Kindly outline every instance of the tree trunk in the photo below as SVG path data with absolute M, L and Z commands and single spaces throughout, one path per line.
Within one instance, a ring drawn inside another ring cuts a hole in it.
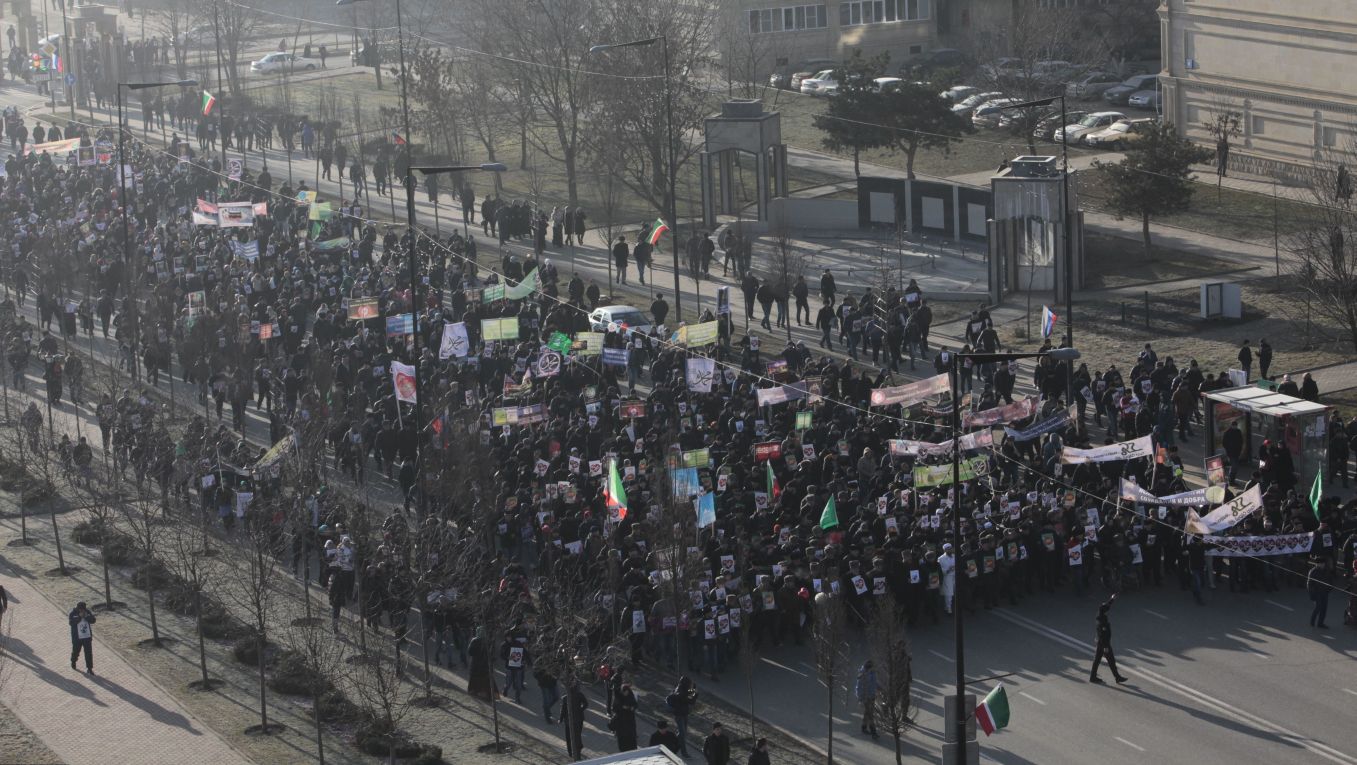
M 320 682 L 315 682 L 312 687 L 312 692 L 316 739 L 318 759 L 318 765 L 325 765 L 325 760 L 323 740 L 323 725 L 321 717 L 320 704 Z
M 157 647 L 161 647 L 161 642 L 158 630 L 158 625 L 155 606 L 155 591 L 153 579 L 154 573 L 148 568 L 147 571 L 147 589 L 152 636 L 153 644 Z M 148 555 L 148 561 L 154 559 Z
M 860 166 L 860 149 L 854 146 L 853 152 L 854 174 L 856 179 L 861 177 Z
M 196 617 L 195 621 L 198 639 L 200 659 L 200 667 L 204 689 L 208 689 L 210 682 L 207 668 L 205 642 L 202 626 L 202 614 L 201 591 L 201 587 L 195 587 L 194 594 L 194 605 Z
M 899 731 L 899 727 L 897 725 L 896 728 L 893 732 L 896 765 L 903 765 L 902 746 L 902 737 Z
M 568 202 L 571 208 L 578 209 L 579 204 L 578 197 L 577 160 L 575 147 L 567 147 L 564 153 L 564 160 L 566 175 L 568 195 Z
M 906 161 L 907 178 L 911 180 L 915 179 L 914 167 L 914 163 L 917 147 L 913 146 L 905 149 Z
M 103 574 L 103 580 L 105 595 L 105 605 L 107 610 L 112 611 L 113 607 L 111 595 L 111 588 L 110 569 L 107 557 L 107 545 L 108 533 L 106 527 L 101 522 L 101 563 Z
M 834 765 L 833 753 L 834 729 L 833 713 L 834 707 L 834 686 L 833 677 L 831 676 L 827 685 L 827 736 L 826 765 Z M 831 649 L 837 649 L 837 646 L 832 646 Z
M 268 734 L 268 728 L 266 698 L 265 657 L 265 634 L 263 626 L 258 628 L 256 637 L 257 657 L 257 663 L 259 682 L 260 707 L 261 719 L 261 734 Z
M 1142 214 L 1142 232 L 1145 254 L 1147 258 L 1151 256 L 1152 252 L 1152 246 L 1150 228 L 1150 214 L 1147 212 Z
M 66 568 L 64 561 L 64 555 L 60 537 L 57 515 L 53 506 L 52 501 L 49 497 L 48 503 L 54 538 L 59 564 L 59 570 L 63 576 L 68 574 Z

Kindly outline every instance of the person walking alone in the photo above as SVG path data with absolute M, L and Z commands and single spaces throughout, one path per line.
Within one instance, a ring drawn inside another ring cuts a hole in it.
M 93 669 L 92 650 L 92 625 L 96 622 L 96 617 L 87 607 L 86 602 L 82 601 L 69 613 L 69 621 L 71 629 L 72 651 L 70 662 L 72 670 L 77 669 L 77 661 L 83 649 L 86 669 L 87 673 L 91 675 L 95 674 Z
M 1097 643 L 1094 662 L 1091 671 L 1089 682 L 1101 684 L 1105 682 L 1098 675 L 1098 670 L 1105 656 L 1115 681 L 1120 684 L 1128 680 L 1119 673 L 1116 663 L 1111 642 L 1112 635 L 1108 613 L 1116 598 L 1115 593 L 1110 599 L 1099 606 L 1099 611 L 1096 620 L 1096 631 Z
M 1328 602 L 1333 583 L 1333 577 L 1329 559 L 1325 557 L 1318 560 L 1310 570 L 1307 577 L 1307 588 L 1310 599 L 1314 604 L 1309 621 L 1310 626 L 1322 629 L 1329 629 L 1325 622 L 1327 614 Z
M 874 719 L 875 705 L 878 689 L 877 678 L 872 660 L 868 660 L 863 663 L 857 676 L 855 687 L 855 693 L 858 700 L 862 705 L 862 719 L 861 732 L 870 734 L 874 739 L 878 735 Z

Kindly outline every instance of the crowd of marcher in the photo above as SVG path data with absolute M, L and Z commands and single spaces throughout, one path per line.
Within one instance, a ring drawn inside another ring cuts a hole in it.
M 1226 375 L 1160 356 L 1148 344 L 1137 358 L 1087 365 L 1041 357 L 1029 373 L 1014 361 L 972 363 L 966 354 L 1005 350 L 1003 337 L 983 307 L 970 315 L 964 339 L 931 337 L 931 306 L 917 284 L 848 294 L 827 270 L 820 278 L 815 325 L 830 352 L 835 330 L 848 359 L 738 331 L 730 312 L 710 310 L 681 328 L 660 314 L 647 334 L 628 326 L 595 327 L 588 314 L 600 301 L 598 281 L 573 273 L 565 283 L 545 251 L 584 235 L 585 212 L 484 198 L 478 209 L 469 190 L 457 190 L 466 219 L 502 244 L 496 261 L 458 230 L 443 238 L 366 221 L 357 202 L 342 200 L 321 215 L 304 182 L 295 186 L 247 169 L 229 180 L 213 154 L 176 143 L 167 152 L 129 140 L 132 196 L 124 197 L 116 163 L 22 152 L 36 140 L 16 114 L 4 122 L 13 152 L 0 179 L 0 275 L 15 292 L 0 308 L 12 317 L 31 288 L 43 313 L 38 324 L 10 321 L 5 356 L 15 371 L 41 358 L 50 399 L 60 404 L 84 335 L 117 342 L 119 363 L 153 386 L 163 374 L 203 408 L 180 433 L 161 407 L 134 388 L 99 396 L 95 405 L 103 444 L 121 469 L 167 496 L 193 498 L 228 529 L 236 524 L 278 524 L 291 532 L 293 566 L 320 556 L 314 573 L 329 590 L 336 617 L 354 605 L 372 628 L 389 628 L 402 640 L 413 608 L 424 622 L 423 640 L 437 662 L 504 669 L 505 695 L 520 700 L 527 675 L 536 678 L 548 722 L 562 698 L 553 675 L 534 666 L 521 633 L 491 646 L 476 618 L 440 589 L 418 591 L 419 573 L 400 552 L 478 519 L 492 528 L 497 566 L 529 590 L 552 580 L 578 580 L 597 592 L 596 606 L 631 649 L 608 667 L 608 712 L 620 749 L 637 744 L 634 698 L 627 679 L 651 665 L 684 675 L 666 704 L 685 752 L 696 691 L 688 677 L 731 672 L 747 652 L 807 643 L 813 625 L 815 595 L 827 592 L 844 605 L 848 621 L 860 626 L 889 607 L 914 628 L 928 629 L 959 603 L 968 610 L 1018 605 L 1039 592 L 1155 587 L 1270 591 L 1340 581 L 1357 545 L 1357 505 L 1324 500 L 1317 512 L 1304 497 L 1288 442 L 1251 449 L 1234 426 L 1221 436 L 1230 479 L 1227 499 L 1257 483 L 1266 506 L 1227 532 L 1236 536 L 1314 532 L 1312 545 L 1289 557 L 1212 556 L 1200 537 L 1182 533 L 1190 509 L 1121 500 L 1123 478 L 1158 497 L 1188 491 L 1177 446 L 1202 420 L 1202 393 L 1230 385 Z M 377 472 L 398 485 L 404 500 L 382 526 L 380 545 L 358 550 L 337 501 L 308 491 L 309 514 L 302 523 L 252 512 L 250 501 L 284 492 L 287 471 L 261 466 L 262 446 L 243 440 L 250 408 L 268 420 L 270 444 L 322 425 L 323 439 L 307 447 L 358 485 Z M 692 270 L 731 258 L 751 317 L 796 299 L 798 323 L 812 323 L 803 277 L 779 293 L 756 276 L 744 239 L 693 234 L 684 247 Z M 949 463 L 950 407 L 937 389 L 900 405 L 874 403 L 874 392 L 905 384 L 903 364 L 924 377 L 947 374 L 957 353 L 966 436 L 1006 428 L 1006 436 L 962 445 L 967 474 L 958 493 L 939 467 Z M 1062 465 L 1061 452 L 1151 436 L 1154 457 Z M 1345 486 L 1357 419 L 1326 422 L 1331 460 L 1326 479 Z M 432 466 L 441 454 L 470 447 L 486 454 L 487 474 L 446 481 Z M 251 201 L 254 224 L 238 227 L 204 224 L 199 217 L 230 201 Z M 393 384 L 393 363 L 416 368 L 424 419 Z M 580 754 L 569 720 L 581 721 L 583 697 L 567 687 L 560 711 L 572 755 Z M 110 130 L 72 125 L 58 134 L 94 148 L 117 139 Z M 708 762 L 727 762 L 730 745 L 708 739 Z M 413 294 L 406 251 L 414 246 L 420 289 Z M 1314 382 L 1281 384 L 1308 399 Z M 681 342 L 704 327 L 716 328 L 698 344 Z M 77 403 L 95 403 L 88 391 L 73 392 Z

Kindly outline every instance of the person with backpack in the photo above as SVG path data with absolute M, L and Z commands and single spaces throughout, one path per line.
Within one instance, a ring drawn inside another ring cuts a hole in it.
M 87 603 L 81 600 L 68 616 L 71 631 L 72 651 L 70 662 L 72 670 L 77 668 L 77 660 L 83 650 L 87 674 L 94 675 L 92 655 L 92 626 L 96 621 L 96 617 L 87 607 Z
M 666 704 L 674 716 L 677 729 L 677 736 L 679 740 L 678 754 L 687 757 L 686 742 L 689 716 L 696 704 L 697 698 L 697 690 L 692 681 L 687 675 L 683 675 L 674 689 L 666 698 Z

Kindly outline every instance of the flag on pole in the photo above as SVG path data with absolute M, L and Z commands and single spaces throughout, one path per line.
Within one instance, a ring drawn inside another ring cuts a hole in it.
M 975 709 L 975 717 L 978 724 L 987 736 L 998 730 L 1008 726 L 1010 717 L 1009 706 L 1004 686 L 1000 683 L 987 695 Z
M 1042 312 L 1042 322 L 1041 329 L 1043 338 L 1051 337 L 1058 318 L 1056 314 L 1050 310 L 1048 306 L 1043 305 Z
M 216 97 L 209 92 L 205 90 L 202 93 L 202 116 L 208 116 L 216 104 Z
M 396 145 L 404 145 L 408 142 L 396 131 L 392 131 L 391 135 Z
M 780 495 L 781 491 L 781 487 L 771 466 L 771 460 L 765 462 L 766 474 L 766 491 L 771 501 L 776 501 Z
M 416 371 L 414 366 L 392 360 L 391 369 L 395 394 L 399 402 L 416 403 L 416 383 L 415 379 Z
M 670 231 L 669 227 L 666 225 L 662 219 L 657 219 L 647 241 L 653 246 L 657 245 L 664 234 Z
M 606 505 L 614 519 L 618 521 L 625 519 L 627 512 L 627 500 L 621 476 L 617 468 L 617 463 L 614 459 L 609 462 L 608 480 L 605 490 L 605 497 Z
M 1320 507 L 1323 489 L 1322 484 L 1322 465 L 1321 469 L 1317 471 L 1308 496 L 1309 503 L 1315 515 L 1316 519 L 1321 520 Z
M 825 530 L 836 527 L 840 524 L 837 515 L 835 496 L 831 495 L 823 510 L 819 525 L 821 529 Z

